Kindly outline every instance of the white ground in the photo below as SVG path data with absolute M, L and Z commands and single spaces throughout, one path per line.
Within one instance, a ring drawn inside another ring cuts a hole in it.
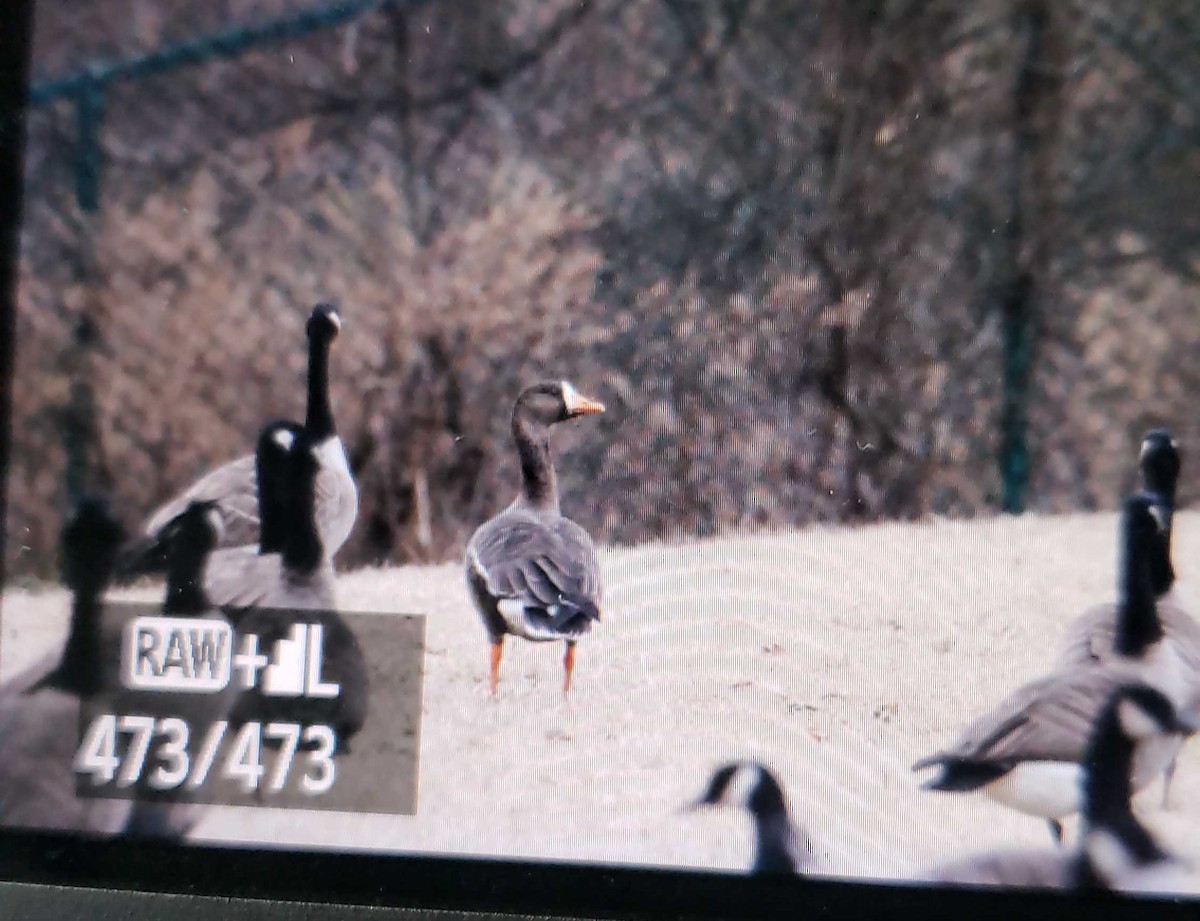
M 1048 667 L 1065 618 L 1113 594 L 1116 518 L 1103 514 L 806 530 L 788 534 L 609 550 L 601 554 L 607 592 L 603 623 L 580 645 L 575 689 L 566 705 L 560 696 L 561 647 L 508 641 L 499 701 L 485 696 L 486 642 L 457 565 L 354 572 L 343 577 L 338 590 L 345 610 L 425 613 L 428 617 L 418 814 L 412 818 L 212 807 L 195 836 L 210 841 L 290 843 L 333 847 L 736 869 L 745 868 L 751 851 L 748 819 L 734 812 L 679 813 L 679 806 L 698 794 L 712 768 L 727 759 L 757 757 L 775 768 L 830 874 L 897 878 L 929 863 L 982 849 L 1048 844 L 1046 826 L 978 798 L 921 792 L 910 762 L 949 741 L 963 722 Z M 0 679 L 62 642 L 66 624 L 66 595 L 11 593 L 4 598 Z M 1168 846 L 1200 865 L 1200 745 L 1199 741 L 1184 751 L 1170 811 L 1160 809 L 1157 783 L 1138 802 L 1142 817 Z M 1177 515 L 1175 553 L 1181 600 L 1200 613 L 1188 583 L 1200 561 L 1200 512 Z

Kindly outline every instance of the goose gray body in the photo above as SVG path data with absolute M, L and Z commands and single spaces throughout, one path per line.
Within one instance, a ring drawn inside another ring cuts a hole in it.
M 598 614 L 602 593 L 598 560 L 592 539 L 578 524 L 558 514 L 548 514 L 518 506 L 508 509 L 476 531 L 467 547 L 468 576 L 477 604 L 490 636 L 501 636 L 508 633 L 533 641 L 559 641 L 584 635 Z
M 1123 685 L 1143 680 L 1144 672 L 1138 665 L 1115 663 L 1053 674 L 1021 687 L 992 710 L 971 722 L 947 749 L 916 762 L 913 769 L 941 766 L 942 774 L 927 785 L 931 789 L 956 792 L 977 790 L 1000 803 L 1030 815 L 1056 821 L 1080 811 L 1082 763 L 1093 723 L 1113 692 Z M 1164 736 L 1148 740 L 1136 753 L 1134 768 L 1134 788 L 1139 789 L 1150 783 L 1169 762 L 1181 743 L 1180 736 Z

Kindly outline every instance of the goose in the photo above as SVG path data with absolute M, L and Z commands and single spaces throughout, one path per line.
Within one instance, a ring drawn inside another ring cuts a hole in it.
M 812 846 L 807 834 L 792 822 L 782 787 L 772 772 L 759 762 L 740 761 L 723 765 L 714 771 L 703 794 L 687 808 L 691 810 L 712 806 L 731 806 L 748 810 L 754 824 L 756 842 L 754 859 L 749 869 L 752 874 L 800 874 L 811 865 L 813 858 Z
M 601 587 L 599 566 L 593 541 L 583 528 L 561 514 L 556 474 L 550 451 L 551 426 L 576 417 L 605 412 L 603 404 L 580 394 L 569 381 L 545 381 L 525 388 L 516 399 L 512 415 L 512 432 L 520 460 L 522 476 L 521 492 L 506 509 L 479 527 L 468 541 L 465 557 L 467 583 L 490 640 L 489 690 L 493 698 L 497 692 L 504 637 L 510 634 L 535 642 L 565 641 L 563 693 L 570 693 L 577 640 L 590 630 L 592 622 L 600 619 Z
M 340 693 L 332 698 L 266 696 L 258 686 L 240 693 L 230 715 L 230 725 L 236 728 L 251 720 L 330 725 L 334 732 L 336 755 L 350 752 L 350 741 L 362 728 L 367 717 L 369 686 L 366 661 L 360 644 L 349 624 L 335 611 L 334 572 L 314 515 L 317 481 L 321 470 L 320 445 L 306 432 L 301 433 L 288 455 L 286 516 L 282 549 L 278 554 L 261 555 L 257 578 L 269 578 L 268 590 L 262 593 L 260 601 L 237 622 L 238 636 L 255 636 L 260 651 L 267 655 L 277 642 L 289 639 L 297 623 L 320 624 L 323 637 L 322 680 L 340 684 Z
M 203 575 L 207 559 L 221 539 L 224 519 L 216 502 L 192 502 L 181 515 L 163 527 L 167 556 L 167 588 L 162 610 L 164 616 L 224 621 L 222 615 L 211 604 L 204 590 Z M 186 836 L 199 819 L 202 811 L 184 798 L 185 794 L 178 788 L 164 794 L 153 790 L 147 782 L 136 786 L 134 806 L 123 833 L 135 836 L 180 839 Z M 226 717 L 233 702 L 233 692 L 228 689 L 216 693 L 180 695 L 172 704 L 170 716 L 182 719 L 196 731 Z M 109 708 L 114 712 L 136 712 L 138 696 L 118 693 Z M 146 766 L 158 764 L 157 741 L 147 754 Z M 143 781 L 150 776 L 149 766 L 143 774 Z
M 1101 708 L 1117 687 L 1134 680 L 1177 687 L 1178 663 L 1169 647 L 1160 642 L 1163 636 L 1155 612 L 1146 559 L 1159 535 L 1150 499 L 1138 493 L 1126 501 L 1122 524 L 1121 598 L 1118 643 L 1125 654 L 1109 662 L 1056 671 L 1017 690 L 995 708 L 969 724 L 950 748 L 915 762 L 913 770 L 941 767 L 940 774 L 925 785 L 927 789 L 952 792 L 978 791 L 1015 810 L 1046 819 L 1056 842 L 1062 843 L 1062 818 L 1080 811 L 1079 776 L 1090 729 Z M 1165 768 L 1182 743 L 1182 736 L 1146 740 L 1138 749 L 1133 783 L 1139 790 Z
M 133 805 L 125 800 L 77 797 L 74 764 L 83 703 L 101 691 L 105 677 L 102 656 L 102 595 L 112 577 L 122 530 L 100 498 L 85 498 L 68 521 L 62 535 L 64 581 L 74 594 L 69 635 L 58 659 L 37 678 L 23 683 L 23 688 L 0 687 L 0 826 L 69 831 L 110 837 L 123 831 Z
M 1140 842 L 1153 841 L 1132 814 L 1130 778 L 1136 747 L 1140 741 L 1191 731 L 1191 726 L 1180 719 L 1170 701 L 1160 692 L 1144 684 L 1126 684 L 1114 689 L 1094 723 L 1083 760 L 1083 842 L 1076 853 L 1048 849 L 1010 850 L 980 854 L 940 865 L 920 876 L 922 882 L 963 885 L 988 885 L 1015 888 L 1059 888 L 1080 886 L 1080 870 L 1087 865 L 1089 840 L 1093 846 L 1109 835 L 1122 842 L 1133 837 Z M 1124 881 L 1119 875 L 1106 881 L 1093 878 L 1087 883 L 1120 889 Z M 1104 848 L 1100 843 L 1099 855 L 1105 857 Z
M 1179 712 L 1168 697 L 1150 686 L 1127 686 L 1115 693 L 1098 720 L 1085 757 L 1084 818 L 1080 849 L 1070 868 L 1070 880 L 1077 889 L 1102 888 L 1131 892 L 1179 895 L 1185 893 L 1200 894 L 1200 882 L 1192 868 L 1165 850 L 1136 818 L 1131 808 L 1131 775 L 1138 746 L 1150 738 L 1173 734 L 1191 734 L 1200 729 L 1200 723 L 1195 716 Z
M 1154 430 L 1147 434 L 1142 443 L 1140 458 L 1144 494 L 1160 523 L 1160 536 L 1149 559 L 1149 576 L 1156 603 L 1156 615 L 1166 642 L 1180 661 L 1183 673 L 1178 691 L 1187 698 L 1183 703 L 1200 702 L 1200 624 L 1170 599 L 1176 581 L 1171 557 L 1171 536 L 1176 489 L 1181 463 L 1176 443 L 1167 430 Z M 1086 611 L 1068 625 L 1054 662 L 1054 668 L 1070 668 L 1081 664 L 1106 662 L 1124 654 L 1117 648 L 1117 626 L 1121 613 L 1121 604 L 1096 606 Z M 1172 759 L 1164 772 L 1162 806 L 1167 807 L 1177 759 Z
M 318 304 L 312 311 L 305 327 L 309 351 L 305 429 L 313 440 L 322 466 L 317 483 L 317 519 L 325 546 L 332 557 L 347 540 L 357 517 L 358 494 L 341 439 L 337 435 L 328 389 L 328 363 L 330 350 L 343 325 L 337 308 L 329 304 Z M 162 505 L 146 520 L 142 535 L 124 548 L 122 572 L 126 578 L 165 570 L 165 548 L 160 533 L 165 525 L 176 518 L 193 501 L 216 501 L 224 519 L 223 547 L 253 546 L 259 539 L 259 523 L 255 456 L 247 455 L 213 470 L 179 495 Z

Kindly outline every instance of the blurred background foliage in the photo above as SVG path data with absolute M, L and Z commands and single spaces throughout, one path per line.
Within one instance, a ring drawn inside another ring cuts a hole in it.
M 130 523 L 209 466 L 246 452 L 267 417 L 303 414 L 304 316 L 317 300 L 339 301 L 346 327 L 334 355 L 334 405 L 362 494 L 361 519 L 340 563 L 435 561 L 455 557 L 475 524 L 510 500 L 517 481 L 507 422 L 514 393 L 539 376 L 564 377 L 610 404 L 610 413 L 559 433 L 566 510 L 603 541 L 628 542 L 827 521 L 1109 508 L 1132 482 L 1137 442 L 1146 427 L 1168 423 L 1192 452 L 1200 447 L 1196 402 L 1200 372 L 1200 2 L 1095 0 L 816 0 L 435 0 L 375 5 L 335 26 L 105 86 L 93 163 L 83 162 L 78 99 L 60 98 L 30 110 L 7 555 L 10 575 L 51 575 L 60 518 L 74 490 L 110 490 Z M 93 0 L 88 5 L 37 4 L 33 83 L 312 11 L 312 0 Z M 98 170 L 98 208 L 79 206 L 80 165 Z M 1200 492 L 1185 471 L 1184 502 Z

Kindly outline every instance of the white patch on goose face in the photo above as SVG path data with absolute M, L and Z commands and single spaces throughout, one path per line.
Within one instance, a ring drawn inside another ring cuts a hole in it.
M 1138 742 L 1135 749 L 1131 773 L 1131 782 L 1134 790 L 1139 791 L 1157 779 L 1178 754 L 1183 744 L 1183 738 L 1178 735 L 1165 735 L 1157 733 Z
M 1141 444 L 1139 456 L 1139 462 L 1144 461 L 1147 455 L 1151 451 L 1153 446 L 1151 441 L 1148 439 L 1144 439 Z
M 224 535 L 224 520 L 219 510 L 215 508 L 210 508 L 205 513 L 205 519 L 207 527 L 211 530 L 216 542 L 219 544 Z
M 1148 507 L 1150 513 L 1154 519 L 1160 532 L 1165 532 L 1167 525 L 1166 515 L 1164 510 L 1160 506 L 1152 504 Z
M 744 808 L 749 808 L 749 801 L 762 779 L 760 769 L 756 766 L 748 764 L 743 764 L 738 766 L 720 798 L 719 803 Z
M 1030 761 L 1018 765 L 1004 776 L 982 788 L 985 796 L 1027 815 L 1049 819 L 1058 819 L 1077 813 L 1081 807 L 1081 781 L 1083 772 L 1081 766 L 1075 763 L 1044 761 Z
M 1138 705 L 1128 700 L 1124 700 L 1118 706 L 1118 717 L 1123 731 L 1128 738 L 1136 740 L 1148 739 L 1160 733 L 1161 729 L 1157 721 Z
M 568 414 L 574 413 L 580 402 L 580 394 L 569 381 L 564 380 L 560 382 L 564 405 Z
M 277 429 L 272 436 L 272 440 L 281 448 L 285 451 L 290 451 L 295 443 L 295 435 L 290 429 Z

